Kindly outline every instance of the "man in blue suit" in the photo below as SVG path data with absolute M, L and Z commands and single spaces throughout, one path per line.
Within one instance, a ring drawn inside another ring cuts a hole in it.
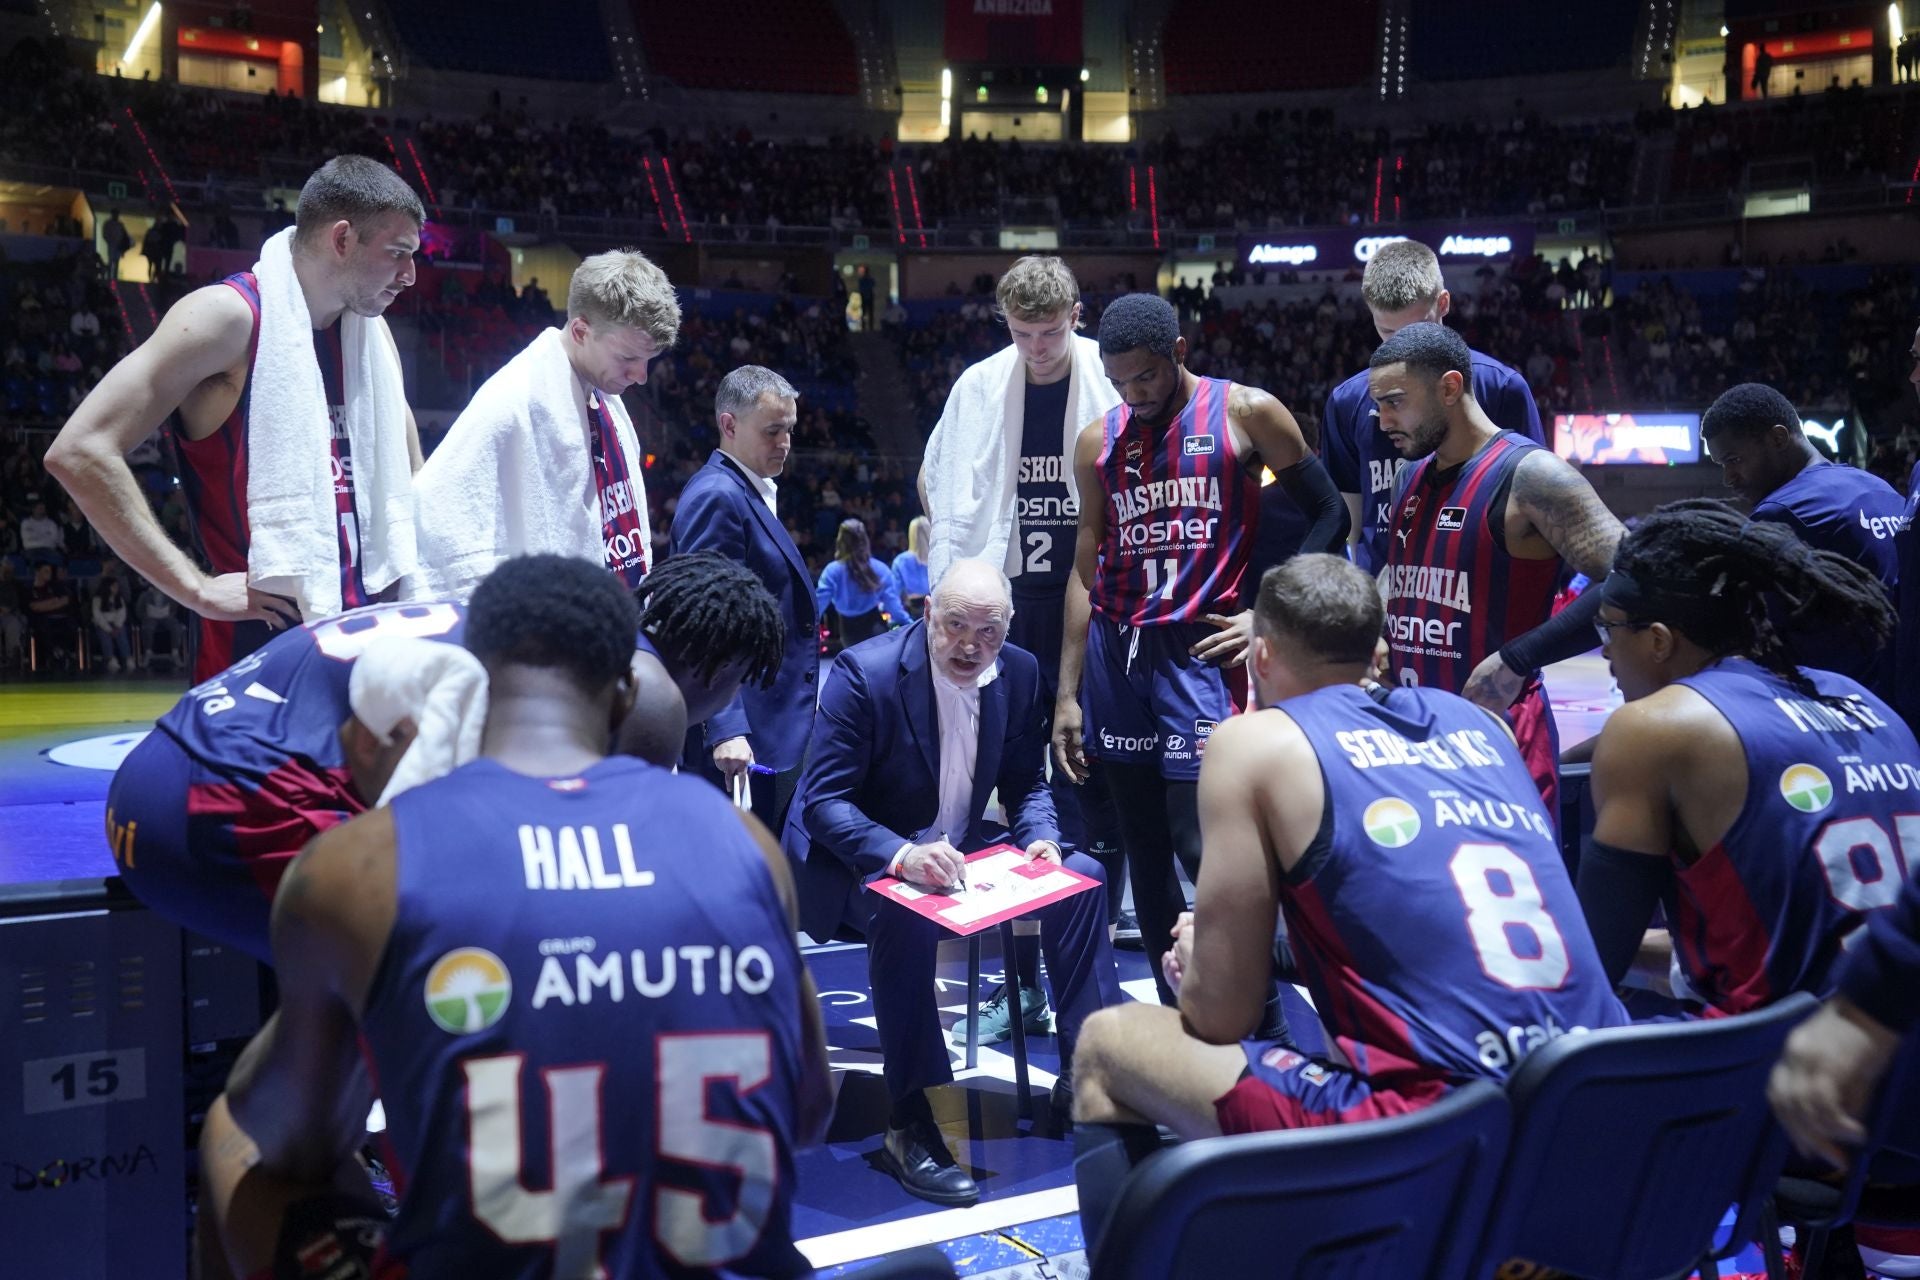
M 1062 860 L 1057 821 L 1044 770 L 1049 717 L 1035 656 L 1004 641 L 1013 610 L 1007 581 L 1000 569 L 981 560 L 958 560 L 935 585 L 924 620 L 853 646 L 839 656 L 828 675 L 814 727 L 812 751 L 784 828 L 783 845 L 795 868 L 802 929 L 823 940 L 848 921 L 865 930 L 878 1033 L 891 1104 L 881 1161 L 912 1194 L 942 1204 L 973 1204 L 979 1189 L 946 1149 L 923 1090 L 953 1078 L 934 993 L 936 947 L 945 930 L 898 904 L 859 890 L 864 881 L 886 873 L 932 888 L 959 883 L 964 855 L 1007 838 L 984 814 L 995 788 L 1012 824 L 1011 840 L 1032 858 Z M 1107 935 L 1105 894 L 1089 890 L 1034 912 L 1040 927 L 1058 1020 L 1063 1067 L 1054 1098 L 1056 1110 L 1070 1103 L 1070 1061 L 1080 1025 L 1090 1013 L 1121 999 Z M 1077 853 L 1064 862 L 1080 873 L 1104 881 L 1100 863 Z
M 744 688 L 740 696 L 705 723 L 703 734 L 690 733 L 687 767 L 730 785 L 743 773 L 749 773 L 754 812 L 774 831 L 779 829 L 805 754 L 814 711 L 818 675 L 817 620 L 812 576 L 775 510 L 776 484 L 792 447 L 792 432 L 797 420 L 797 392 L 782 376 L 761 366 L 742 366 L 725 375 L 716 395 L 715 410 L 721 445 L 683 489 L 672 523 L 670 555 L 711 549 L 744 565 L 758 577 L 778 604 L 786 630 L 782 663 L 770 686 Z

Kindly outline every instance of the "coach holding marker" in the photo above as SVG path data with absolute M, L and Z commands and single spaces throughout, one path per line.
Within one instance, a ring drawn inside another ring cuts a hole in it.
M 911 1194 L 939 1204 L 971 1205 L 980 1189 L 948 1151 L 924 1091 L 954 1078 L 933 989 L 941 927 L 883 895 L 860 892 L 862 883 L 884 873 L 930 889 L 964 882 L 963 856 L 1003 840 L 1097 880 L 1105 876 L 1100 864 L 1084 854 L 1064 855 L 1045 771 L 1048 727 L 1045 689 L 1035 657 L 1006 639 L 1015 609 L 1007 579 L 996 563 L 960 558 L 935 582 L 925 618 L 856 645 L 839 655 L 828 676 L 815 724 L 813 748 L 781 839 L 793 869 L 802 929 L 822 940 L 850 921 L 865 931 L 876 1024 L 891 1107 L 879 1162 Z M 1095 1009 L 1120 1003 L 1121 996 L 1107 936 L 1104 894 L 1090 890 L 1035 911 L 1057 1009 L 1062 1067 L 1053 1097 L 1056 1112 L 1070 1107 L 1073 1047 L 1081 1024 Z M 1008 813 L 1010 837 L 987 817 L 988 798 L 995 790 Z
M 797 392 L 787 380 L 765 367 L 749 365 L 733 369 L 721 382 L 714 405 L 721 445 L 683 489 L 672 523 L 670 555 L 711 550 L 743 564 L 759 578 L 778 604 L 786 632 L 782 662 L 770 686 L 748 688 L 688 739 L 687 767 L 730 786 L 741 773 L 748 772 L 753 811 L 771 830 L 779 831 L 803 759 L 812 723 L 818 678 L 817 621 L 812 576 L 777 513 L 777 482 L 792 448 L 792 432 L 797 420 Z

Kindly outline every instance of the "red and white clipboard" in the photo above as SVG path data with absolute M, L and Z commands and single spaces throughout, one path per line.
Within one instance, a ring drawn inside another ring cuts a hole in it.
M 1099 881 L 1044 859 L 1030 860 L 1023 849 L 1000 843 L 967 856 L 967 886 L 950 896 L 894 877 L 883 877 L 868 884 L 867 888 L 931 920 L 957 936 L 968 936 L 1101 885 Z

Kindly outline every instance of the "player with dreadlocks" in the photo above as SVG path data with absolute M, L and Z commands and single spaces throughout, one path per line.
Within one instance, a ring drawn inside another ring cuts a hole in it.
M 621 728 L 618 751 L 667 766 L 680 756 L 688 726 L 701 723 L 730 703 L 744 682 L 767 686 L 781 664 L 785 632 L 777 606 L 756 575 L 738 563 L 712 551 L 676 555 L 656 567 L 635 591 L 643 611 L 634 665 L 637 688 L 636 706 Z
M 1793 664 L 1770 618 L 1823 619 L 1864 638 L 1885 639 L 1894 621 L 1882 587 L 1870 571 L 1840 555 L 1810 548 L 1785 526 L 1748 520 L 1724 502 L 1688 500 L 1657 509 L 1621 542 L 1596 620 L 1605 655 L 1628 703 L 1610 717 L 1595 749 L 1592 780 L 1597 822 L 1581 856 L 1579 895 L 1608 976 L 1618 983 L 1635 964 L 1675 978 L 1675 994 L 1704 1003 L 1707 1015 L 1741 1013 L 1800 990 L 1827 992 L 1838 956 L 1867 913 L 1895 902 L 1907 862 L 1920 855 L 1920 825 L 1911 817 L 1920 785 L 1920 745 L 1892 708 L 1853 679 Z M 1665 900 L 1670 934 L 1646 932 L 1654 903 Z
M 486 703 L 486 675 L 465 651 L 468 608 L 448 600 L 375 605 L 284 632 L 228 670 L 189 691 L 127 758 L 110 788 L 107 836 L 125 883 L 151 910 L 169 920 L 269 961 L 269 911 L 283 872 L 309 839 L 471 758 Z M 675 558 L 653 571 L 639 589 L 644 608 L 631 662 L 635 705 L 618 732 L 618 751 L 666 768 L 679 758 L 686 726 L 731 701 L 745 680 L 766 681 L 779 663 L 784 631 L 777 608 L 755 574 L 713 552 Z M 572 571 L 566 557 L 516 557 L 495 570 L 514 583 Z M 539 629 L 553 620 L 536 613 L 505 615 L 530 647 L 540 644 Z

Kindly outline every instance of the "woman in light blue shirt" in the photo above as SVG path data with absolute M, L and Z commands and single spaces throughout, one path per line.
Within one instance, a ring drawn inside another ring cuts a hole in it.
M 869 536 L 862 521 L 852 517 L 841 522 L 836 539 L 835 559 L 823 569 L 816 586 L 816 603 L 823 618 L 830 604 L 838 617 L 837 632 L 841 648 L 850 647 L 887 629 L 891 625 L 903 625 L 909 618 L 888 566 L 872 556 Z
M 926 516 L 918 516 L 910 522 L 908 533 L 909 548 L 893 560 L 892 571 L 896 589 L 907 609 L 909 618 L 921 618 L 930 589 L 927 560 L 930 544 L 930 522 Z

